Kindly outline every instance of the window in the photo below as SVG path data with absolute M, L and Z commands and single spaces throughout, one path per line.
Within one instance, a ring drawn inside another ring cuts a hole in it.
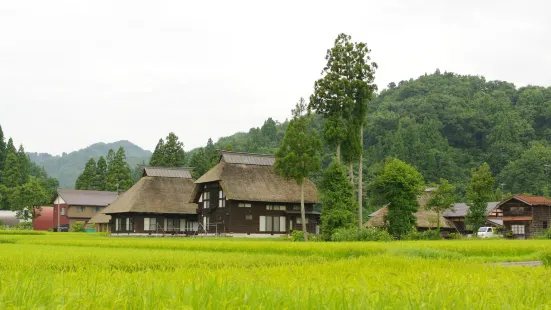
M 132 231 L 133 229 L 133 222 L 131 218 L 126 218 L 126 231 Z
M 84 207 L 80 206 L 78 207 L 77 208 L 77 213 L 81 213 L 84 212 Z
M 197 231 L 198 229 L 198 222 L 196 221 L 186 221 L 186 225 L 185 230 L 188 231 Z
M 525 226 L 523 225 L 513 225 L 512 224 L 511 229 L 513 233 L 513 234 L 518 235 L 524 235 L 525 233 Z
M 548 229 L 548 221 L 543 221 L 542 224 L 542 228 L 544 229 Z
M 179 219 L 179 230 L 181 231 L 185 231 L 187 225 L 186 220 L 187 219 Z
M 121 218 L 116 218 L 115 223 L 115 231 L 120 231 L 121 229 Z
M 286 218 L 283 216 L 260 216 L 259 219 L 260 219 L 259 223 L 260 225 L 259 230 L 262 232 L 285 232 L 285 226 Z
M 210 196 L 210 192 L 204 192 L 203 195 L 203 208 L 209 208 Z
M 94 212 L 96 213 L 100 212 L 100 207 L 95 207 Z
M 165 218 L 164 221 L 164 231 L 169 231 L 169 232 L 173 231 L 177 231 L 180 230 L 180 224 L 181 220 L 177 218 Z
M 206 231 L 208 231 L 210 224 L 210 216 L 204 216 L 203 219 L 203 229 Z
M 524 207 L 520 206 L 514 206 L 510 207 L 510 213 L 515 214 L 522 214 L 524 211 Z
M 239 203 L 238 206 L 239 207 L 251 208 L 251 204 L 249 203 Z
M 280 211 L 284 211 L 286 210 L 286 206 L 271 205 L 267 205 L 266 208 L 266 210 L 273 210 Z
M 245 217 L 246 220 L 252 220 L 253 216 L 250 214 L 246 214 Z
M 293 211 L 300 211 L 301 210 L 301 206 L 299 205 L 294 205 L 293 207 Z
M 302 219 L 301 217 L 297 217 L 296 220 L 297 225 L 300 224 L 302 224 Z M 309 223 L 308 218 L 307 216 L 305 219 L 305 223 L 307 224 Z
M 225 206 L 226 197 L 224 192 L 221 190 L 219 190 L 219 208 L 224 208 Z
M 157 229 L 157 225 L 156 218 L 144 218 L 144 230 L 147 231 L 154 231 Z
M 61 215 L 64 216 L 65 216 L 65 207 L 61 208 Z

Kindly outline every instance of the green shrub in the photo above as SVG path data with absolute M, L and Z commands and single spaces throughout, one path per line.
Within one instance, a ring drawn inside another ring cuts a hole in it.
M 464 237 L 459 233 L 450 233 L 449 235 L 448 233 L 448 238 L 450 239 L 454 239 L 456 240 L 461 239 Z
M 423 232 L 419 232 L 414 227 L 411 231 L 406 234 L 403 238 L 403 240 L 440 240 L 443 238 L 442 237 L 439 230 L 427 230 Z
M 33 225 L 32 222 L 20 222 L 16 227 L 17 230 L 31 230 L 33 229 Z
M 293 230 L 291 234 L 291 240 L 295 242 L 298 241 L 304 241 L 304 236 L 303 231 L 299 230 Z M 310 237 L 310 236 L 307 232 L 308 237 Z
M 332 236 L 331 240 L 336 242 L 353 241 L 390 241 L 393 239 L 387 231 L 383 229 L 371 228 L 364 228 L 360 229 L 356 228 L 341 228 L 336 230 Z
M 71 231 L 74 232 L 84 232 L 85 226 L 83 222 L 75 222 L 71 227 Z

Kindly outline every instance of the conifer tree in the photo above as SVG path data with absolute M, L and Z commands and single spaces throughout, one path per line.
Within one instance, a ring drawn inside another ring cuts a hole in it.
M 19 163 L 19 159 L 16 152 L 15 153 L 12 149 L 8 149 L 8 154 L 6 158 L 5 164 L 5 168 L 3 172 L 3 185 L 9 188 L 14 188 L 21 185 L 22 176 L 21 173 L 21 167 Z
M 206 146 L 204 152 L 205 150 L 205 155 L 209 164 L 209 169 L 213 167 L 216 163 L 217 159 L 217 155 L 216 150 L 214 146 L 213 140 L 210 138 L 209 138 Z
M 94 188 L 97 190 L 104 191 L 106 190 L 107 174 L 107 163 L 104 157 L 102 156 L 101 155 L 97 162 L 95 171 Z
M 164 152 L 164 141 L 161 137 L 158 142 L 152 155 L 149 165 L 154 166 L 163 166 L 165 165 L 164 160 L 165 159 Z
M 19 162 L 21 179 L 19 184 L 23 184 L 27 182 L 29 178 L 30 170 L 30 161 L 26 153 L 25 152 L 23 145 L 20 145 L 20 146 L 17 153 Z
M 90 158 L 86 164 L 83 172 L 79 176 L 76 181 L 75 185 L 75 189 L 80 190 L 96 190 L 95 184 L 96 176 L 96 163 L 94 158 Z
M 126 158 L 124 148 L 120 147 L 116 153 L 112 162 L 108 164 L 107 179 L 107 190 L 112 191 L 125 191 L 129 189 L 133 184 L 133 180 L 131 175 L 131 171 L 126 161 Z
M 16 149 L 14 145 L 13 139 L 11 138 L 9 138 L 8 141 L 6 148 L 6 158 L 9 152 L 13 152 L 11 153 L 17 153 Z
M 197 179 L 201 176 L 206 172 L 207 172 L 210 167 L 210 164 L 205 152 L 203 148 L 199 148 L 191 157 L 189 164 L 190 167 L 193 167 L 192 174 L 193 178 Z
M 322 179 L 319 187 L 322 204 L 321 227 L 324 240 L 330 240 L 333 233 L 336 229 L 351 227 L 355 226 L 357 219 L 355 215 L 356 206 L 356 202 L 353 198 L 353 188 L 347 176 L 345 167 L 334 160 L 323 173 Z
M 286 178 L 295 180 L 301 187 L 301 208 L 302 228 L 304 235 L 304 240 L 308 241 L 306 224 L 304 200 L 304 183 L 311 173 L 318 171 L 321 167 L 321 142 L 316 132 L 312 130 L 311 123 L 312 119 L 303 98 L 302 97 L 293 112 L 293 119 L 291 120 L 287 129 L 281 146 L 276 153 L 275 169 L 276 173 Z

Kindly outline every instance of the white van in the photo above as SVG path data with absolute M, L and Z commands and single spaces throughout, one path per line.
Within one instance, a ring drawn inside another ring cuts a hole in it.
M 496 230 L 492 227 L 480 227 L 476 235 L 480 238 L 490 238 L 495 236 L 494 234 L 494 230 Z

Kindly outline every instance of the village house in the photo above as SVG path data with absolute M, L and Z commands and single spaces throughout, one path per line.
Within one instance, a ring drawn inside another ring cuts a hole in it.
M 193 234 L 198 230 L 197 213 L 197 204 L 190 202 L 194 185 L 190 168 L 176 168 L 152 167 L 144 166 L 143 175 L 140 180 L 95 218 L 91 220 L 99 230 L 108 229 L 112 236 L 123 235 L 178 235 Z
M 551 199 L 541 196 L 516 195 L 502 202 L 498 205 L 503 211 L 503 223 L 505 231 L 512 232 L 514 238 L 522 239 L 535 236 L 548 230 L 551 219 Z
M 274 169 L 275 159 L 273 155 L 256 154 L 221 151 L 219 163 L 196 181 L 191 201 L 198 204 L 200 230 L 209 234 L 223 234 L 235 236 L 277 236 L 289 234 L 292 230 L 301 230 L 300 187 L 294 180 L 288 180 L 276 174 Z M 304 183 L 307 232 L 318 234 L 320 225 L 320 213 L 314 210 L 314 204 L 318 203 L 317 187 L 309 180 Z
M 107 206 L 117 199 L 118 195 L 116 192 L 85 190 L 59 189 L 53 203 L 53 225 L 56 229 L 59 225 L 62 231 L 70 230 L 73 225 L 77 222 L 87 223 L 92 217 L 101 211 Z
M 470 207 L 465 203 L 455 203 L 452 208 L 445 210 L 442 215 L 446 219 L 454 224 L 456 229 L 462 234 L 467 234 L 472 233 L 472 230 L 469 230 L 465 223 L 465 218 L 469 211 Z M 503 222 L 502 218 L 503 214 L 502 210 L 498 206 L 499 202 L 488 202 L 485 214 L 486 216 L 486 224 L 489 226 L 498 227 L 503 226 Z
M 418 231 L 423 231 L 438 228 L 438 220 L 440 223 L 440 230 L 445 234 L 456 231 L 455 227 L 451 221 L 449 221 L 441 215 L 440 216 L 434 211 L 424 209 L 429 199 L 431 194 L 436 189 L 431 187 L 432 188 L 426 188 L 425 193 L 417 197 L 419 207 L 418 211 L 413 214 L 416 220 L 416 227 Z M 388 206 L 385 206 L 370 214 L 369 219 L 364 225 L 366 227 L 371 227 L 384 228 L 388 227 L 388 221 L 384 220 L 388 212 Z

